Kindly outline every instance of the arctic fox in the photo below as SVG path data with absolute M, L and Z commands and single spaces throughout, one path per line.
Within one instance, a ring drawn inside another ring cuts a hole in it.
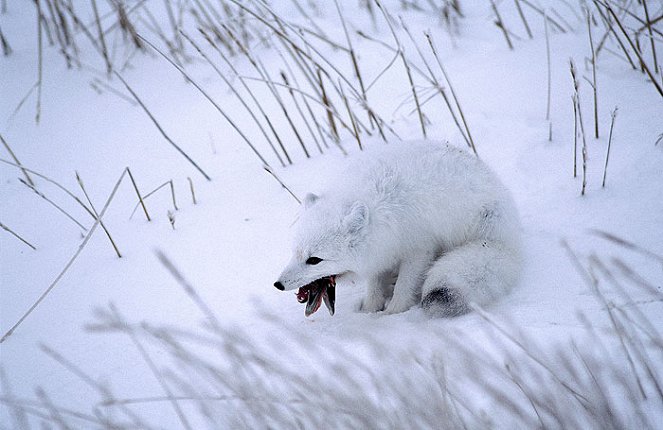
M 470 311 L 469 304 L 486 305 L 509 291 L 517 281 L 520 267 L 520 228 L 517 212 L 509 192 L 482 161 L 463 150 L 437 142 L 406 142 L 385 146 L 359 155 L 338 182 L 319 195 L 309 194 L 304 198 L 302 211 L 296 223 L 293 257 L 274 285 L 281 290 L 299 289 L 298 298 L 306 300 L 314 286 L 334 287 L 336 277 L 352 272 L 365 282 L 366 290 L 360 309 L 366 312 L 400 313 L 419 303 L 431 316 L 456 316 Z M 324 294 L 325 302 L 333 314 L 333 298 L 318 290 L 315 303 L 307 308 L 307 315 L 317 310 Z

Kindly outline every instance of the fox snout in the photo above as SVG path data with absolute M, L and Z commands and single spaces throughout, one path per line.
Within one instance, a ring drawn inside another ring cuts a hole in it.
M 283 291 L 285 288 L 283 284 L 279 281 L 276 281 L 273 286 L 279 290 Z

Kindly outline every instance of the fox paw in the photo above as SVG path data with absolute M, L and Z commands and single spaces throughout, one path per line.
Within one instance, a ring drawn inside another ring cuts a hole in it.
M 383 299 L 371 297 L 372 298 L 365 298 L 360 301 L 358 308 L 358 312 L 371 313 L 375 313 L 383 310 L 385 306 L 385 300 Z

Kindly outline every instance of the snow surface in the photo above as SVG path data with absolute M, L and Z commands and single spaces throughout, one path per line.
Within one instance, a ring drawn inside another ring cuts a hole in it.
M 23 164 L 56 180 L 80 195 L 74 172 L 79 173 L 98 211 L 124 168 L 129 165 L 143 194 L 171 178 L 176 188 L 179 210 L 175 212 L 175 230 L 169 224 L 170 196 L 165 188 L 146 201 L 153 222 L 147 222 L 140 211 L 128 219 L 137 199 L 128 181 L 122 184 L 104 219 L 123 256 L 118 258 L 99 228 L 74 264 L 36 310 L 0 345 L 2 366 L 16 398 L 35 398 L 35 387 L 42 387 L 58 405 L 83 411 L 100 400 L 93 390 L 39 349 L 42 343 L 61 353 L 96 380 L 110 383 L 119 399 L 163 395 L 161 387 L 127 336 L 90 333 L 82 328 L 93 320 L 93 311 L 113 303 L 128 320 L 199 330 L 203 315 L 156 257 L 156 249 L 166 254 L 222 322 L 259 341 L 278 341 L 287 355 L 292 337 L 309 336 L 321 344 L 339 345 L 386 372 L 410 372 L 409 364 L 388 358 L 378 363 L 361 349 L 366 336 L 381 341 L 388 351 L 413 351 L 424 360 L 442 347 L 435 333 L 453 331 L 491 352 L 494 348 L 486 338 L 489 324 L 476 313 L 450 320 L 428 320 L 418 308 L 398 315 L 362 314 L 353 310 L 361 294 L 361 285 L 339 284 L 336 314 L 331 318 L 323 309 L 308 319 L 292 294 L 278 291 L 271 286 L 290 255 L 291 226 L 299 205 L 271 176 L 214 108 L 162 58 L 138 54 L 123 75 L 174 140 L 214 178 L 208 183 L 165 141 L 141 109 L 109 92 L 98 94 L 88 85 L 94 77 L 106 78 L 90 68 L 68 70 L 56 48 L 45 48 L 41 122 L 36 126 L 34 93 L 16 115 L 11 114 L 36 79 L 36 34 L 33 5 L 9 2 L 7 13 L 0 15 L 1 28 L 15 52 L 0 60 L 0 131 Z M 572 178 L 573 134 L 572 85 L 567 61 L 572 57 L 582 76 L 592 77 L 585 61 L 589 51 L 585 23 L 567 14 L 576 29 L 568 34 L 551 33 L 552 89 L 551 108 L 552 142 L 546 117 L 546 59 L 542 17 L 528 11 L 536 38 L 516 40 L 516 49 L 510 52 L 493 20 L 489 2 L 461 2 L 466 9 L 453 48 L 446 30 L 435 18 L 416 11 L 402 11 L 397 1 L 385 2 L 393 13 L 401 14 L 415 34 L 430 28 L 463 108 L 480 155 L 512 191 L 522 217 L 526 265 L 519 287 L 508 297 L 486 310 L 498 321 L 506 321 L 544 346 L 582 339 L 586 332 L 577 316 L 580 311 L 599 327 L 610 327 L 605 309 L 595 298 L 559 242 L 564 238 L 579 256 L 619 257 L 660 291 L 663 277 L 660 263 L 590 233 L 591 228 L 606 231 L 663 256 L 663 144 L 654 145 L 663 128 L 663 102 L 647 78 L 607 52 L 598 60 L 600 139 L 594 139 L 590 85 L 581 77 L 581 99 L 589 156 L 587 193 L 580 197 L 580 178 Z M 9 234 L 0 230 L 0 331 L 5 334 L 56 277 L 81 244 L 81 229 L 19 182 L 20 171 L 3 163 L 0 168 L 0 220 L 38 248 L 35 252 Z M 233 117 L 298 197 L 317 189 L 348 160 L 337 149 L 305 160 L 275 103 L 258 83 L 255 87 L 288 143 L 295 164 L 281 169 L 250 119 L 223 83 L 201 60 L 185 67 Z M 421 132 L 402 66 L 395 66 L 368 92 L 368 100 L 403 138 L 420 139 Z M 440 97 L 425 105 L 429 138 L 465 146 Z M 354 37 L 363 73 L 372 79 L 388 62 L 392 55 L 374 43 Z M 388 29 L 379 19 L 377 32 L 365 11 L 358 13 L 356 2 L 342 2 L 350 24 L 391 43 Z M 89 227 L 93 221 L 78 205 L 49 183 L 37 179 L 37 187 Z M 336 42 L 345 40 L 331 1 L 315 20 Z M 166 428 L 180 427 L 171 405 L 163 403 L 144 408 L 151 420 Z M 618 106 L 606 186 L 601 186 L 610 114 Z M 639 305 L 655 327 L 663 325 L 663 303 L 656 301 Z M 276 75 L 281 63 L 274 52 L 257 45 L 254 52 Z M 514 33 L 525 34 L 510 2 L 501 2 L 500 9 Z M 326 53 L 350 71 L 348 58 L 327 48 Z M 341 143 L 351 154 L 357 151 L 355 140 L 347 133 Z M 363 140 L 367 151 L 384 144 L 377 136 Z M 274 356 L 275 360 L 306 363 L 306 356 Z M 10 426 L 9 409 L 0 408 L 1 428 Z M 296 15 L 290 2 L 274 3 L 287 14 Z M 237 66 L 249 76 L 253 73 L 247 62 L 238 58 Z M 187 176 L 194 182 L 197 204 L 191 202 Z M 101 58 L 91 53 L 87 60 L 102 70 Z M 169 358 L 155 349 L 153 359 L 164 364 Z M 108 84 L 127 94 L 115 77 Z M 415 50 L 407 44 L 409 58 L 416 59 Z M 304 372 L 323 371 L 302 365 Z M 10 160 L 3 147 L 0 158 Z M 403 144 L 392 136 L 389 144 Z M 276 324 L 264 316 L 277 316 Z

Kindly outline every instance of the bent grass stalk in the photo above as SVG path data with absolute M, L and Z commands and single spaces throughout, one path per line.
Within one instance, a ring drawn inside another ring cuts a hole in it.
M 188 182 L 190 187 L 190 190 L 192 198 L 192 202 L 195 206 L 197 203 L 197 202 L 194 188 L 192 179 L 189 177 L 187 177 Z
M 269 164 L 251 142 L 248 138 L 228 115 L 209 95 L 201 86 L 186 73 L 182 67 L 177 64 L 154 45 L 143 37 L 139 35 L 139 37 L 158 53 L 170 64 L 180 72 L 213 106 L 239 134 L 242 139 L 250 148 L 255 155 L 260 159 L 263 164 Z M 211 180 L 205 173 L 204 175 L 207 180 Z
M 169 180 L 160 185 L 153 190 L 143 196 L 143 200 L 146 200 L 158 191 L 163 188 L 169 185 L 170 187 L 172 202 L 174 210 L 177 211 L 179 210 L 176 203 L 175 192 L 173 181 Z M 140 201 L 135 205 L 129 218 L 130 219 L 132 218 L 136 211 L 140 206 Z
M 139 200 L 139 202 L 142 207 L 148 222 L 151 221 L 150 217 L 147 210 L 143 199 L 138 189 L 137 185 L 131 172 L 128 166 L 126 169 L 134 189 L 136 193 Z
M 570 71 L 572 76 L 574 88 L 574 95 L 578 116 L 578 120 L 580 127 L 582 138 L 582 169 L 583 167 L 582 182 L 581 195 L 585 196 L 586 184 L 587 160 L 587 147 L 581 109 L 580 99 L 578 90 L 579 86 L 577 78 L 576 69 L 572 59 L 570 61 Z
M 0 339 L 0 344 L 7 340 L 14 332 L 48 295 L 54 288 L 71 267 L 83 250 L 96 230 L 100 223 L 115 195 L 126 173 L 126 168 L 120 176 L 103 207 L 99 215 L 76 251 L 54 280 L 49 286 L 28 309 L 19 319 Z
M 382 13 L 392 36 L 397 46 L 397 52 L 403 63 L 415 104 L 417 109 L 419 121 L 421 127 L 423 138 L 427 140 L 427 135 L 424 117 L 421 107 L 409 64 L 405 57 L 404 49 L 395 31 L 391 22 L 391 18 L 386 9 L 379 0 L 374 0 Z
M 514 48 L 509 36 L 509 32 L 508 32 L 502 19 L 500 15 L 494 0 L 490 0 L 491 6 L 496 17 L 496 21 L 494 23 L 497 27 L 501 29 L 507 44 L 510 50 L 513 50 Z
M 28 184 L 34 187 L 35 185 L 32 179 L 29 175 L 27 171 L 23 168 L 20 162 L 2 135 L 0 133 L 0 140 L 7 151 L 21 170 Z
M 271 120 L 264 110 L 261 104 L 257 99 L 253 92 L 246 83 L 246 79 L 242 76 L 239 73 L 233 64 L 217 45 L 212 38 L 204 29 L 198 28 L 198 30 L 206 40 L 221 57 L 229 68 L 242 84 L 245 90 L 258 108 L 263 118 L 269 126 L 270 130 L 274 136 L 288 163 L 288 164 L 292 164 L 290 157 L 284 145 Z M 226 28 L 227 33 L 231 31 Z
M 598 139 L 599 137 L 598 109 L 597 92 L 596 62 L 596 58 L 593 41 L 592 35 L 591 24 L 591 14 L 587 8 L 586 12 L 587 16 L 587 23 L 589 38 L 590 47 L 591 53 L 592 73 L 593 81 L 592 85 L 593 91 L 594 113 L 594 124 L 595 138 Z
M 270 174 L 281 186 L 283 188 L 296 200 L 298 204 L 301 204 L 301 201 L 287 185 L 281 180 L 269 166 L 263 166 L 264 170 Z
M 58 188 L 63 191 L 72 198 L 93 218 L 96 218 L 92 212 L 78 197 L 65 187 L 56 181 L 36 171 L 26 167 L 11 162 L 0 158 L 0 162 L 4 163 L 11 166 L 16 167 L 22 170 L 29 172 L 38 177 L 43 179 L 48 182 L 54 185 Z
M 185 38 L 213 69 L 237 98 L 249 114 L 265 138 L 267 142 L 283 168 L 285 164 L 280 155 L 274 146 L 270 138 L 251 108 L 248 105 L 245 101 L 243 96 L 239 94 L 235 87 L 192 39 L 184 32 L 180 30 L 180 34 Z
M 614 125 L 617 114 L 618 109 L 619 108 L 615 107 L 611 114 L 611 122 L 609 134 L 608 144 L 607 148 L 606 155 L 604 170 L 602 183 L 602 187 L 605 187 L 606 181 L 607 170 L 612 139 Z
M 464 126 L 469 140 L 470 146 L 475 155 L 478 157 L 478 153 L 464 114 L 454 89 L 447 73 L 439 57 L 433 40 L 430 33 L 426 33 L 426 37 L 428 41 L 434 56 L 439 67 L 443 74 L 445 79 L 448 83 L 451 94 L 455 103 Z
M 22 237 L 11 229 L 2 223 L 0 221 L 0 228 L 1 228 L 9 233 L 34 250 L 36 250 L 36 247 Z
M 38 189 L 21 178 L 19 178 L 19 181 L 40 197 L 50 204 L 72 221 L 80 228 L 85 232 L 88 229 L 78 221 L 71 215 L 67 212 L 60 206 L 47 197 L 45 194 L 38 190 Z
M 86 190 L 78 172 L 75 172 L 76 179 L 94 215 L 96 220 L 99 220 L 100 225 L 106 234 L 118 257 L 119 258 L 123 258 L 117 246 L 110 233 L 104 224 L 101 220 Z M 125 168 L 125 173 L 127 170 Z
M 168 136 L 152 114 L 135 92 L 122 77 L 117 71 L 113 71 L 120 80 L 152 121 L 166 141 L 169 143 L 197 169 L 208 181 L 211 181 L 211 177 L 178 145 Z M 255 151 L 258 156 L 262 158 L 259 154 Z

